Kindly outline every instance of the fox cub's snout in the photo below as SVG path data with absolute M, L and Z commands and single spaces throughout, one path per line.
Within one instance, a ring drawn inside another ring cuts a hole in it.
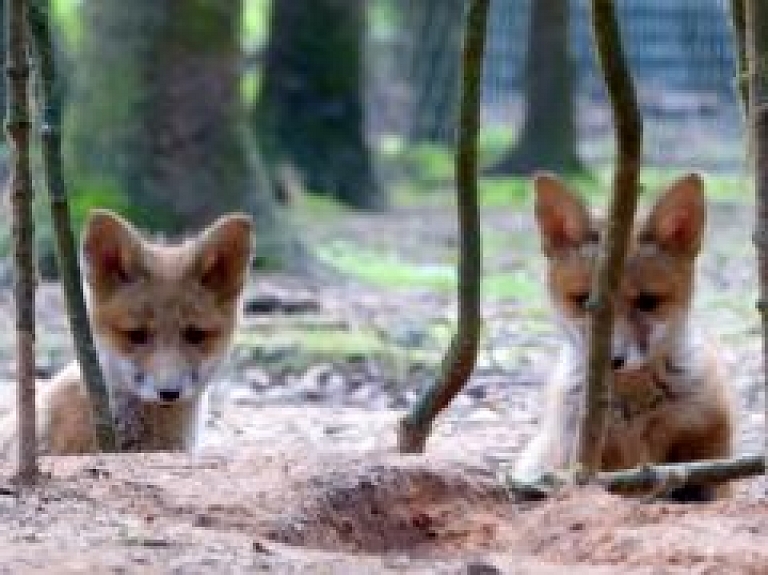
M 659 199 L 649 214 L 635 230 L 614 300 L 615 318 L 612 357 L 612 364 L 615 369 L 634 369 L 658 361 L 670 359 L 685 329 L 694 286 L 695 259 L 699 251 L 706 218 L 706 209 L 700 177 L 689 175 L 672 185 Z M 589 317 L 585 309 L 591 285 L 602 227 L 589 213 L 584 204 L 557 179 L 546 174 L 536 177 L 536 214 L 545 253 L 549 259 L 548 288 L 559 317 L 572 342 L 586 350 Z
M 651 463 L 674 462 L 729 456 L 733 445 L 733 417 L 729 395 L 716 354 L 695 329 L 691 317 L 696 258 L 700 250 L 706 216 L 706 205 L 701 178 L 688 174 L 662 193 L 648 214 L 636 223 L 613 301 L 615 316 L 613 331 L 611 404 L 606 412 L 602 469 L 618 469 Z M 554 176 L 540 175 L 535 178 L 535 216 L 547 262 L 547 287 L 564 337 L 559 360 L 548 387 L 547 401 L 539 432 L 528 445 L 517 464 L 518 473 L 528 475 L 576 464 L 580 427 L 584 409 L 590 315 L 586 309 L 604 226 L 589 213 L 582 201 Z
M 221 217 L 201 233 L 177 244 L 169 244 L 147 240 L 128 222 L 107 210 L 93 210 L 84 229 L 81 248 L 83 279 L 90 320 L 121 442 L 119 449 L 133 451 L 169 451 L 193 449 L 197 442 L 205 408 L 204 394 L 217 367 L 227 355 L 239 316 L 240 300 L 250 263 L 251 219 L 238 213 Z M 78 364 L 73 361 L 50 381 L 40 384 L 38 430 L 41 452 L 54 455 L 90 453 L 98 449 L 91 419 L 91 407 Z M 16 442 L 17 416 L 16 411 L 0 423 L 0 451 L 7 453 Z
M 246 279 L 250 252 L 251 220 L 243 214 L 224 216 L 199 235 L 178 244 L 166 245 L 150 242 L 126 221 L 108 211 L 98 210 L 92 213 L 86 225 L 82 243 L 82 259 L 92 325 L 102 362 L 113 392 L 132 394 L 146 402 L 172 402 L 196 399 L 203 391 L 228 347 L 237 321 L 239 297 Z

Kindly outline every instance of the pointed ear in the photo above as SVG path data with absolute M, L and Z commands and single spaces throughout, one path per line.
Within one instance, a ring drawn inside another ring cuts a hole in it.
M 202 233 L 199 242 L 196 271 L 203 286 L 214 292 L 220 301 L 229 301 L 238 297 L 244 287 L 251 258 L 251 243 L 252 221 L 249 216 L 242 214 L 231 214 L 221 217 Z
M 125 220 L 109 210 L 95 209 L 90 212 L 82 237 L 81 254 L 86 280 L 95 294 L 103 296 L 109 295 L 119 286 L 136 281 L 143 273 L 141 255 L 143 243 L 139 232 Z
M 706 204 L 701 176 L 695 174 L 689 174 L 674 183 L 660 196 L 647 219 L 641 235 L 641 240 L 653 242 L 663 249 L 673 253 L 696 255 L 699 251 L 706 220 Z
M 559 179 L 552 175 L 543 173 L 534 175 L 535 201 L 535 214 L 542 240 L 542 247 L 545 254 L 551 256 L 554 252 L 565 248 L 578 246 L 589 239 L 591 235 L 591 219 L 589 213 L 581 199 L 568 189 Z

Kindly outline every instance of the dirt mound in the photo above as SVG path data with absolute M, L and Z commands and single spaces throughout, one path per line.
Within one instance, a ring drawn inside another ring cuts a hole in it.
M 380 553 L 395 551 L 412 554 L 444 553 L 453 549 L 467 551 L 493 548 L 497 525 L 503 516 L 506 494 L 487 472 L 466 470 L 447 473 L 414 467 L 390 467 L 381 465 L 354 475 L 339 473 L 315 478 L 317 493 L 313 500 L 307 502 L 299 514 L 286 520 L 269 534 L 270 538 L 285 544 L 334 551 Z

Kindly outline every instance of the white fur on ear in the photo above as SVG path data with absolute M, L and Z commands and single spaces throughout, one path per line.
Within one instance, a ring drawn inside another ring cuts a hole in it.
M 548 255 L 555 251 L 565 248 L 578 246 L 590 237 L 591 219 L 588 211 L 581 199 L 568 189 L 566 185 L 555 176 L 547 173 L 539 173 L 534 176 L 535 202 L 535 214 L 542 240 L 543 251 Z
M 692 173 L 674 182 L 657 200 L 644 226 L 642 236 L 645 241 L 651 241 L 670 252 L 690 254 L 695 254 L 699 251 L 706 221 L 706 203 L 701 176 Z
M 251 257 L 251 237 L 253 225 L 250 216 L 243 214 L 230 214 L 221 217 L 202 233 L 199 242 L 196 270 L 203 285 L 217 294 L 220 299 L 228 300 L 239 296 L 245 284 Z
M 119 285 L 135 281 L 143 272 L 141 257 L 142 239 L 138 231 L 128 222 L 113 212 L 103 209 L 91 210 L 83 232 L 81 247 L 81 257 L 83 264 L 85 277 L 88 284 L 96 295 L 107 295 Z

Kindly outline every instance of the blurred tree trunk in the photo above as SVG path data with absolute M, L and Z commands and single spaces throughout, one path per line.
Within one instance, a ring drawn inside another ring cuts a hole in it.
M 386 205 L 384 190 L 375 184 L 371 152 L 365 138 L 364 115 L 364 70 L 363 51 L 366 27 L 366 3 L 359 0 L 291 0 L 272 2 L 269 40 L 266 50 L 261 98 L 255 114 L 256 131 L 266 138 L 269 161 L 275 165 L 286 162 L 298 169 L 309 191 L 332 195 L 350 206 L 365 209 L 379 209 Z
M 515 146 L 498 163 L 491 171 L 497 173 L 526 175 L 537 169 L 546 169 L 561 172 L 576 172 L 584 169 L 577 152 L 577 138 L 574 114 L 572 68 L 569 52 L 569 2 L 565 0 L 532 0 L 527 51 L 525 63 L 525 115 L 524 124 Z
M 6 0 L 0 0 L 0 22 L 3 22 L 0 26 L 0 47 L 5 47 L 5 41 L 7 10 L 7 4 Z M 7 181 L 9 174 L 9 158 L 6 153 L 0 154 L 0 181 Z M 0 84 L 0 110 L 4 115 L 6 108 L 6 84 L 3 80 Z M 6 59 L 5 49 L 1 49 L 0 52 L 3 56 L 3 69 L 5 69 Z M 3 195 L 7 190 L 0 187 L 0 201 L 3 201 Z
M 759 298 L 757 307 L 760 314 L 763 344 L 763 387 L 768 392 L 768 73 L 765 62 L 768 58 L 768 4 L 763 0 L 746 0 L 742 2 L 733 2 L 732 7 L 736 12 L 738 37 L 743 43 L 743 49 L 739 54 L 746 59 L 747 75 L 747 91 L 743 93 L 748 123 L 751 158 L 754 175 L 756 199 L 756 219 L 753 239 L 757 252 L 759 287 Z M 763 456 L 768 456 L 768 433 L 764 434 Z M 768 415 L 768 401 L 764 411 Z
M 411 91 L 410 126 L 409 139 L 413 142 L 429 142 L 453 145 L 456 139 L 459 97 L 459 81 L 462 41 L 466 2 L 462 0 L 406 0 L 401 3 L 403 24 L 406 30 L 406 53 L 403 61 L 413 66 L 408 77 Z M 439 42 L 434 36 L 434 30 L 439 30 Z
M 83 3 L 85 35 L 69 126 L 65 129 L 71 154 L 76 193 L 91 194 L 90 202 L 108 198 L 111 193 L 129 199 L 125 211 L 144 226 L 174 233 L 201 227 L 222 212 L 237 210 L 253 213 L 256 221 L 258 255 L 270 260 L 290 257 L 294 244 L 285 227 L 277 223 L 272 189 L 257 155 L 248 143 L 239 88 L 241 55 L 240 39 L 242 0 L 166 0 L 137 0 L 129 4 L 116 0 Z

